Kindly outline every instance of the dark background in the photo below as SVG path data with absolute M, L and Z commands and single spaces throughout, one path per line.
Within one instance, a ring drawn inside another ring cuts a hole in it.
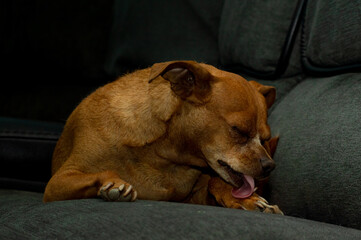
M 98 87 L 107 83 L 128 72 L 149 66 L 156 62 L 178 59 L 187 59 L 201 61 L 217 65 L 219 56 L 217 42 L 218 30 L 223 1 L 147 1 L 143 0 L 129 1 L 108 1 L 82 0 L 78 1 L 16 0 L 6 0 L 0 2 L 0 53 L 1 59 L 0 116 L 27 119 L 60 122 L 64 123 L 71 112 L 81 100 Z M 148 10 L 154 8 L 154 12 Z M 156 19 L 153 14 L 157 14 Z

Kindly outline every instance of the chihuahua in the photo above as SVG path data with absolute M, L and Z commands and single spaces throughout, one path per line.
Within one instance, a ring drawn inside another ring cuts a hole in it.
M 220 70 L 212 66 L 192 61 L 173 61 L 155 64 L 151 67 L 128 74 L 98 89 L 82 101 L 69 117 L 54 151 L 52 163 L 52 177 L 48 183 L 44 195 L 44 202 L 74 199 L 100 197 L 108 201 L 132 201 L 139 199 L 184 202 L 211 205 L 281 214 L 283 212 L 275 205 L 269 205 L 267 201 L 259 195 L 258 190 L 275 166 L 272 156 L 276 147 L 278 138 L 271 138 L 271 131 L 267 123 L 268 109 L 274 104 L 276 93 L 274 87 L 262 85 L 254 81 L 248 81 L 236 74 Z

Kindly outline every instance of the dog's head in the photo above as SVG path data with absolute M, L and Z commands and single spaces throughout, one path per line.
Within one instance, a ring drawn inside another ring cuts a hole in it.
M 169 82 L 174 93 L 182 99 L 183 105 L 171 121 L 169 132 L 177 132 L 176 137 L 188 142 L 194 148 L 200 151 L 202 156 L 211 168 L 219 174 L 222 178 L 236 187 L 242 186 L 249 178 L 260 179 L 267 177 L 274 168 L 275 164 L 270 155 L 272 150 L 270 146 L 271 132 L 267 120 L 267 110 L 272 106 L 276 95 L 274 87 L 265 86 L 253 81 L 247 81 L 240 76 L 229 72 L 223 71 L 209 65 L 188 61 L 177 61 L 157 64 L 153 65 L 150 81 L 160 76 Z

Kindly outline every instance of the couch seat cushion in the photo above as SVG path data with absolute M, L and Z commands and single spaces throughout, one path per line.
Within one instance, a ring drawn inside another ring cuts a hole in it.
M 361 231 L 331 225 L 297 218 L 216 207 L 167 202 L 145 201 L 140 200 L 130 203 L 112 203 L 97 199 L 74 200 L 44 204 L 41 200 L 43 194 L 10 190 L 0 190 L 0 239 L 6 239 L 9 235 L 16 239 L 30 238 L 35 239 L 120 239 L 244 239 L 335 239 L 356 239 L 361 237 Z

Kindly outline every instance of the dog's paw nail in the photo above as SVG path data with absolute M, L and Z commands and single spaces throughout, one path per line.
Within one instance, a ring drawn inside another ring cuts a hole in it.
M 259 207 L 262 212 L 266 213 L 279 214 L 284 215 L 282 211 L 281 211 L 277 205 L 269 205 L 267 201 L 266 202 L 262 201 L 259 201 L 259 200 L 254 204 L 257 205 Z
M 114 183 L 113 182 L 109 182 L 108 184 L 100 188 L 99 192 L 96 194 L 106 200 L 108 200 L 107 191 L 108 189 L 114 185 Z
M 98 195 L 99 196 L 106 201 L 115 201 L 124 202 L 135 201 L 137 197 L 137 193 L 133 187 L 133 186 L 128 184 L 122 183 L 119 186 L 115 183 L 111 182 L 100 188 Z
M 265 207 L 262 203 L 261 201 L 257 201 L 256 203 L 255 201 L 255 205 L 262 209 L 266 208 Z
M 108 196 L 111 201 L 115 201 L 119 198 L 120 194 L 119 190 L 117 189 L 112 189 L 108 192 Z
M 268 201 L 262 197 L 261 196 L 257 196 L 265 203 L 268 204 Z
M 123 184 L 121 184 L 118 188 L 121 193 L 124 189 L 125 185 Z
M 101 190 L 104 191 L 108 190 L 108 189 L 114 185 L 114 183 L 113 182 L 109 182 L 107 185 L 102 187 Z
M 132 195 L 131 202 L 132 200 L 132 202 L 136 200 L 137 196 L 137 191 L 134 191 Z
M 125 197 L 131 192 L 133 187 L 131 186 L 133 185 L 129 185 L 129 186 L 126 191 L 123 195 Z

